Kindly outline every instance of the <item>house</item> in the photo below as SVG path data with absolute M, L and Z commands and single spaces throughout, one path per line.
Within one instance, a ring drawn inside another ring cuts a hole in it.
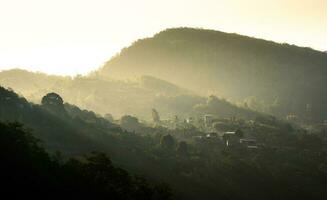
M 258 145 L 256 139 L 252 138 L 242 138 L 244 137 L 244 133 L 240 130 L 235 130 L 237 131 L 229 131 L 224 133 L 222 137 L 223 141 L 224 141 L 226 146 L 238 146 L 245 147 L 249 149 L 257 149 L 258 147 Z
M 205 115 L 204 116 L 204 123 L 205 127 L 211 127 L 214 119 L 214 116 L 209 114 Z
M 206 137 L 208 139 L 214 138 L 218 138 L 218 134 L 214 132 L 211 132 L 207 134 Z
M 236 131 L 227 131 L 229 132 L 225 132 L 222 136 L 222 138 L 226 146 L 233 146 L 238 144 L 239 142 L 239 138 L 237 134 L 236 135 Z
M 297 115 L 290 113 L 292 114 L 288 114 L 286 117 L 286 120 L 295 122 L 296 121 L 299 119 Z
M 192 117 L 190 117 L 186 119 L 186 123 L 191 124 L 195 123 L 194 122 L 194 118 Z
M 203 136 L 192 136 L 192 138 L 195 142 L 199 142 L 203 141 L 204 138 L 205 140 L 205 137 Z
M 245 147 L 247 147 L 249 149 L 256 149 L 258 148 L 256 139 L 251 139 L 247 138 L 245 139 L 241 139 L 240 138 L 239 143 Z

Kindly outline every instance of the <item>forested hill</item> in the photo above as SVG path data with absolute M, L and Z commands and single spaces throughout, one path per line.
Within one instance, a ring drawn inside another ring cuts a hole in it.
M 49 93 L 42 98 L 41 105 L 32 104 L 12 91 L 0 86 L 0 139 L 1 181 L 7 186 L 4 191 L 13 194 L 30 194 L 36 191 L 55 191 L 56 196 L 66 191 L 79 196 L 91 195 L 93 199 L 103 195 L 115 199 L 169 199 L 172 191 L 175 199 L 218 199 L 229 200 L 234 199 L 249 200 L 265 199 L 269 200 L 282 199 L 326 199 L 327 171 L 326 154 L 326 130 L 309 133 L 270 116 L 257 115 L 254 120 L 231 117 L 230 119 L 220 118 L 213 124 L 216 131 L 238 130 L 236 137 L 246 137 L 257 138 L 258 144 L 255 149 L 237 142 L 230 146 L 224 142 L 224 135 L 221 139 L 217 134 L 202 132 L 201 122 L 191 124 L 177 119 L 170 122 L 176 125 L 173 129 L 141 123 L 133 116 L 124 116 L 120 121 L 121 128 L 90 111 L 82 110 L 67 103 L 56 93 Z M 36 145 L 34 137 L 41 140 L 47 151 L 53 152 L 58 150 L 66 155 L 80 156 L 93 150 L 103 152 L 109 155 L 115 165 L 126 169 L 133 174 L 140 174 L 150 181 L 151 186 L 141 178 L 133 178 L 124 171 L 113 167 L 109 159 L 103 154 L 87 157 L 85 162 L 80 163 L 75 161 L 61 164 L 63 159 L 50 160 L 49 155 Z M 199 113 L 217 112 L 217 116 L 223 112 L 229 113 L 242 110 L 211 95 L 208 100 L 195 108 Z M 25 129 L 16 123 L 2 124 L 7 121 L 17 121 L 24 124 Z M 242 115 L 254 115 L 257 114 L 245 109 Z M 32 129 L 33 139 L 25 128 Z M 168 183 L 172 190 L 164 184 L 160 184 L 162 181 Z M 10 191 L 24 191 L 20 193 L 14 193 Z
M 327 92 L 325 88 L 327 81 L 327 53 L 287 44 L 282 44 L 244 36 L 209 30 L 186 28 L 177 28 L 163 31 L 150 38 L 139 40 L 129 47 L 122 50 L 120 54 L 109 61 L 96 74 L 100 76 L 126 77 L 147 74 L 169 81 L 204 94 L 213 93 L 223 97 L 238 100 L 253 96 L 269 105 L 274 106 L 273 111 L 278 114 L 283 115 L 290 113 L 301 115 L 310 107 L 314 119 L 325 119 L 327 115 L 327 107 L 325 103 L 327 99 Z
M 59 101 L 52 105 L 51 105 L 43 100 L 42 105 L 33 104 L 28 102 L 25 98 L 19 96 L 14 92 L 1 87 L 0 88 L 0 121 L 7 122 L 18 122 L 24 124 L 28 129 L 32 129 L 34 136 L 41 140 L 42 140 L 44 147 L 51 151 L 57 151 L 59 150 L 72 155 L 86 153 L 95 150 L 100 150 L 106 146 L 109 142 L 101 142 L 108 138 L 112 140 L 112 136 L 119 128 L 118 126 L 104 119 L 99 117 L 94 113 L 86 110 L 82 111 L 76 107 L 69 104 L 64 104 L 60 96 Z
M 94 78 L 83 76 L 70 77 L 56 76 L 40 73 L 36 73 L 18 69 L 0 72 L 0 85 L 11 88 L 16 92 L 34 103 L 39 103 L 42 97 L 49 92 L 55 92 L 60 94 L 66 101 L 85 109 L 91 110 L 101 114 L 105 114 L 109 113 L 117 117 L 129 114 L 133 114 L 143 118 L 149 118 L 151 114 L 150 110 L 157 106 L 161 106 L 156 103 L 161 96 L 166 97 L 182 95 L 192 95 L 192 92 L 179 87 L 166 81 L 155 78 L 156 77 L 144 76 L 138 77 L 132 80 L 125 81 L 114 79 L 108 79 Z M 159 108 L 160 111 L 166 115 L 176 111 L 174 110 L 162 110 Z
M 150 76 L 141 76 L 136 79 L 125 81 L 98 77 L 78 76 L 73 78 L 69 77 L 54 76 L 40 73 L 35 73 L 18 69 L 0 72 L 0 84 L 6 87 L 12 88 L 16 92 L 34 103 L 39 103 L 45 94 L 51 92 L 57 92 L 64 100 L 84 109 L 90 110 L 103 115 L 108 114 L 112 114 L 115 118 L 132 114 L 142 119 L 151 120 L 151 109 L 156 108 L 159 112 L 161 117 L 165 119 L 171 118 L 176 115 L 181 118 L 198 117 L 208 114 L 214 114 L 223 117 L 239 116 L 248 119 L 254 118 L 258 114 L 247 108 L 239 107 L 224 100 L 212 96 L 207 98 L 197 95 L 193 92 L 163 80 Z
M 74 197 L 80 199 L 114 199 L 125 200 L 134 199 L 145 200 L 170 199 L 171 194 L 168 187 L 150 183 L 142 177 L 130 175 L 127 171 L 113 165 L 109 157 L 102 153 L 94 152 L 80 158 L 71 158 L 67 161 L 58 155 L 54 156 L 49 154 L 39 145 L 37 138 L 33 137 L 31 133 L 17 123 L 11 123 L 5 124 L 0 121 L 0 156 L 1 160 L 0 181 L 2 188 L 2 195 L 10 197 L 14 199 L 30 198 L 37 199 L 51 195 L 52 199 L 59 199 L 63 197 Z

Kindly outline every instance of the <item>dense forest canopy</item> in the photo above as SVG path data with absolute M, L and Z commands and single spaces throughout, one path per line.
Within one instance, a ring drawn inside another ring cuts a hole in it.
M 269 105 L 269 112 L 283 116 L 292 113 L 301 116 L 305 115 L 307 105 L 312 105 L 312 118 L 318 120 L 327 119 L 327 108 L 325 104 L 327 100 L 327 94 L 324 87 L 327 81 L 327 57 L 325 53 L 292 45 L 276 43 L 269 41 L 216 31 L 187 28 L 177 28 L 163 31 L 150 38 L 138 40 L 131 46 L 122 50 L 120 54 L 108 61 L 104 67 L 94 74 L 99 76 L 122 77 L 128 78 L 146 74 L 166 80 L 192 90 L 202 95 L 215 94 L 222 97 L 237 101 L 253 96 Z
M 16 123 L 0 124 L 0 156 L 1 160 L 0 181 L 2 189 L 2 195 L 9 195 L 10 198 L 48 198 L 49 194 L 53 198 L 73 197 L 78 198 L 115 199 L 138 199 L 142 200 L 147 199 L 170 199 L 171 195 L 169 188 L 165 185 L 151 184 L 141 177 L 131 175 L 126 171 L 113 165 L 109 157 L 103 153 L 93 152 L 81 159 L 70 159 L 65 162 L 59 154 L 50 156 L 43 148 L 39 146 L 38 141 L 30 132 L 23 128 L 21 124 Z
M 185 121 L 177 117 L 170 121 L 161 120 L 159 111 L 155 111 L 153 123 L 140 121 L 135 117 L 127 115 L 114 123 L 90 111 L 84 110 L 68 103 L 56 93 L 44 94 L 42 105 L 30 103 L 24 98 L 5 88 L 0 88 L 0 121 L 17 121 L 25 124 L 25 128 L 15 123 L 6 124 L 0 123 L 2 148 L 2 179 L 9 189 L 27 190 L 32 193 L 41 186 L 45 190 L 58 191 L 57 194 L 66 193 L 74 194 L 82 188 L 82 192 L 77 195 L 103 196 L 114 196 L 123 199 L 167 199 L 172 196 L 177 199 L 281 199 L 325 199 L 327 195 L 325 191 L 327 177 L 326 162 L 326 144 L 327 138 L 326 129 L 309 133 L 305 130 L 287 123 L 274 117 L 246 110 L 242 118 L 233 115 L 229 118 L 221 118 L 213 112 L 209 115 L 219 117 L 211 120 L 212 128 L 208 127 L 210 122 L 189 118 Z M 207 101 L 200 105 L 196 109 L 234 109 L 233 105 L 211 96 Z M 113 166 L 109 158 L 103 154 L 95 154 L 79 160 L 84 155 L 95 150 L 103 152 L 109 155 L 113 163 L 126 169 L 133 174 L 140 174 L 155 184 L 150 184 L 141 177 L 127 174 L 124 170 Z M 21 188 L 20 173 L 28 178 L 24 180 L 29 187 Z M 254 143 L 248 146 L 237 141 L 249 141 Z M 34 137 L 40 139 L 42 143 L 37 143 Z M 68 192 L 62 184 L 71 188 Z M 27 129 L 32 129 L 33 137 Z M 76 157 L 71 161 L 70 156 Z M 50 155 L 44 151 L 43 146 Z M 63 154 L 55 153 L 59 151 Z

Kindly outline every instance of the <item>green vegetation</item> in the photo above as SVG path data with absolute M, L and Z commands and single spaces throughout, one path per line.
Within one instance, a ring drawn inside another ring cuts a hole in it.
M 326 199 L 327 167 L 327 132 L 323 131 L 309 133 L 271 116 L 260 114 L 247 110 L 255 116 L 254 120 L 250 116 L 223 118 L 213 112 L 212 119 L 205 122 L 197 117 L 185 121 L 180 118 L 153 122 L 143 122 L 132 116 L 125 116 L 116 123 L 121 123 L 122 127 L 107 120 L 90 111 L 82 110 L 75 106 L 67 103 L 58 94 L 50 93 L 44 96 L 42 105 L 31 104 L 11 91 L 0 87 L 0 108 L 2 121 L 18 121 L 25 124 L 27 128 L 33 128 L 33 137 L 18 124 L 0 124 L 1 158 L 7 165 L 2 165 L 1 181 L 8 182 L 7 186 L 8 190 L 27 190 L 31 195 L 40 188 L 44 191 L 55 191 L 59 195 L 65 193 L 76 195 L 96 197 L 112 197 L 116 199 L 166 199 L 170 197 L 170 189 L 161 184 L 149 184 L 145 179 L 155 183 L 168 182 L 175 199 Z M 218 122 L 229 131 L 235 131 L 235 139 L 224 137 L 224 131 L 214 130 Z M 211 97 L 208 101 L 199 107 L 211 106 L 210 110 L 219 109 L 221 105 L 213 102 L 218 101 L 215 97 Z M 251 146 L 240 144 L 237 138 L 255 138 L 256 143 Z M 45 152 L 36 142 L 34 137 L 41 139 L 43 145 L 52 156 Z M 146 179 L 132 176 L 120 168 L 112 165 L 124 167 L 132 174 L 140 174 Z M 94 150 L 103 152 L 109 155 L 113 163 L 103 154 L 88 154 Z M 229 146 L 223 141 L 229 139 Z M 21 181 L 21 176 L 28 177 Z M 72 155 L 76 159 L 69 159 Z M 61 154 L 55 153 L 61 150 Z
M 104 154 L 95 152 L 81 159 L 70 159 L 66 161 L 61 160 L 59 155 L 51 157 L 44 149 L 39 146 L 35 138 L 19 124 L 15 123 L 4 124 L 0 122 L 0 156 L 1 160 L 0 181 L 2 189 L 2 195 L 8 195 L 12 198 L 20 197 L 27 198 L 44 197 L 51 196 L 51 198 L 55 198 L 72 197 L 76 198 L 111 199 L 169 199 L 171 195 L 169 189 L 164 185 L 154 185 L 147 182 L 144 178 L 136 176 L 129 175 L 127 171 L 114 166 L 109 158 Z
M 191 99 L 196 98 L 192 100 L 197 102 L 202 98 L 194 97 L 193 93 L 170 83 L 153 77 L 145 76 L 132 80 L 126 81 L 110 79 L 100 79 L 89 77 L 84 77 L 78 76 L 73 78 L 65 77 L 50 76 L 40 73 L 36 73 L 20 70 L 12 70 L 0 72 L 0 84 L 7 87 L 12 88 L 18 93 L 35 103 L 40 103 L 43 96 L 47 93 L 55 92 L 59 94 L 67 101 L 84 109 L 91 110 L 103 115 L 110 113 L 117 119 L 124 115 L 135 115 L 147 119 L 152 119 L 151 113 L 146 111 L 159 106 L 163 109 L 160 110 L 165 117 L 178 113 L 178 110 L 175 111 L 173 107 L 166 106 L 163 101 L 162 103 L 157 99 L 166 98 L 172 99 L 176 97 L 180 99 L 179 105 L 183 104 L 183 98 Z
M 176 28 L 160 32 L 153 37 L 136 41 L 133 45 L 122 50 L 119 55 L 107 62 L 105 66 L 93 75 L 101 77 L 123 77 L 127 78 L 147 74 L 174 83 L 203 95 L 214 94 L 236 101 L 243 101 L 251 97 L 255 97 L 257 102 L 264 102 L 264 106 L 258 109 L 284 117 L 290 113 L 294 113 L 306 121 L 311 120 L 322 120 L 327 119 L 327 108 L 325 104 L 327 97 L 325 86 L 327 82 L 327 55 L 322 52 L 286 44 L 281 44 L 234 34 L 230 34 L 217 31 L 186 28 Z M 308 104 L 312 106 L 312 110 L 306 110 Z
M 174 116 L 185 118 L 210 111 L 215 113 L 219 112 L 220 117 L 229 117 L 235 115 L 253 115 L 254 112 L 213 96 L 205 98 L 165 81 L 148 76 L 143 76 L 138 79 L 127 81 L 86 77 L 78 77 L 72 78 L 64 77 L 48 76 L 44 74 L 37 74 L 25 71 L 17 70 L 0 72 L 0 83 L 7 87 L 13 88 L 29 100 L 35 103 L 42 102 L 43 94 L 55 92 L 59 94 L 67 101 L 84 109 L 91 110 L 102 115 L 112 114 L 115 118 L 119 118 L 125 115 L 135 115 L 146 120 L 153 120 L 153 113 L 148 112 L 154 108 L 157 112 L 161 113 L 161 118 L 170 118 Z M 214 98 L 214 102 L 221 105 L 214 109 L 207 107 L 206 103 Z M 49 78 L 49 83 L 44 86 L 42 80 Z M 25 83 L 19 83 L 23 79 Z

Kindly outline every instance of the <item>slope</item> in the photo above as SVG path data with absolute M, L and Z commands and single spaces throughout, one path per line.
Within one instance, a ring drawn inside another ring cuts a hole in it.
M 327 55 L 322 52 L 287 44 L 282 44 L 234 34 L 225 33 L 217 31 L 187 28 L 176 28 L 163 31 L 150 38 L 139 40 L 129 47 L 124 49 L 117 56 L 110 60 L 98 71 L 93 75 L 104 77 L 131 77 L 143 75 L 151 75 L 174 83 L 202 94 L 213 94 L 234 100 L 242 100 L 248 97 L 253 96 L 265 102 L 268 110 L 273 113 L 282 116 L 292 113 L 311 119 L 321 120 L 327 118 L 327 107 L 324 103 L 327 99 L 327 92 L 324 87 L 327 82 Z

